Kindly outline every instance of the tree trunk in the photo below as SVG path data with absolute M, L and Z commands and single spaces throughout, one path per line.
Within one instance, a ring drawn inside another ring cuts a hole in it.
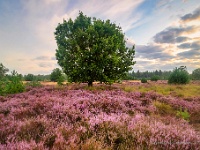
M 88 84 L 89 87 L 93 86 L 93 82 L 91 81 L 89 81 Z

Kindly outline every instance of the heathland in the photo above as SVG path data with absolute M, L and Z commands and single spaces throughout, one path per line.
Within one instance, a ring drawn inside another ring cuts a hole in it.
M 27 84 L 25 91 L 21 93 L 5 95 L 0 97 L 0 149 L 66 149 L 99 150 L 103 149 L 107 150 L 114 149 L 169 149 L 179 150 L 192 149 L 198 149 L 200 145 L 200 82 L 192 82 L 186 85 L 170 85 L 163 81 L 143 83 L 134 81 L 127 81 L 120 83 L 115 83 L 112 85 L 96 84 L 92 87 L 88 87 L 87 84 L 76 84 L 68 83 L 64 85 L 45 85 L 31 86 L 31 84 Z

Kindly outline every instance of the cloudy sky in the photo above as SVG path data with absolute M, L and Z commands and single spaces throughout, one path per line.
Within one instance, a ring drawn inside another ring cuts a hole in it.
M 30 73 L 37 74 L 49 74 L 54 68 L 58 67 L 55 57 L 55 51 L 57 47 L 54 35 L 55 29 L 58 23 L 62 23 L 63 19 L 67 20 L 70 18 L 75 19 L 78 14 L 79 10 L 88 16 L 99 18 L 104 20 L 109 19 L 116 24 L 121 26 L 126 36 L 128 45 L 136 45 L 136 51 L 135 60 L 138 62 L 133 67 L 135 71 L 158 70 L 171 70 L 176 67 L 183 65 L 187 66 L 189 72 L 197 68 L 200 68 L 200 5 L 199 0 L 0 0 L 0 63 L 2 63 L 11 70 L 15 70 L 19 73 L 26 74 Z

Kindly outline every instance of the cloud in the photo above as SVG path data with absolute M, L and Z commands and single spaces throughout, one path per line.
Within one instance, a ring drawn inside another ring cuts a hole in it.
M 188 40 L 190 40 L 190 38 L 182 36 L 175 38 L 176 43 L 180 43 L 184 42 Z
M 182 58 L 195 59 L 193 58 L 200 59 L 200 51 L 196 51 L 191 50 L 183 52 L 176 54 Z
M 166 50 L 162 47 L 158 45 L 139 45 L 137 46 L 136 44 L 136 58 L 146 58 L 150 60 L 155 59 L 165 60 L 174 58 L 175 57 L 170 54 L 164 51 Z
M 54 55 L 52 58 L 51 56 L 51 60 L 56 60 L 56 57 Z
M 194 33 L 198 31 L 200 27 L 196 26 L 183 27 L 181 26 L 179 27 L 169 27 L 162 31 L 158 33 L 153 37 L 154 41 L 154 42 L 159 43 L 173 43 L 185 41 L 186 40 L 190 38 L 187 37 L 183 37 L 180 35 L 186 34 L 190 34 Z
M 33 59 L 35 60 L 49 60 L 51 59 L 47 56 L 39 56 L 35 58 Z
M 191 43 L 185 43 L 178 45 L 178 48 L 185 49 L 198 50 L 200 50 L 200 44 L 196 43 L 198 42 L 195 42 Z
M 200 7 L 198 7 L 193 13 L 189 13 L 181 17 L 181 21 L 186 22 L 192 21 L 195 20 L 200 20 Z
M 52 67 L 52 64 L 50 64 L 52 63 L 42 62 L 38 64 L 38 66 L 44 68 L 48 68 Z

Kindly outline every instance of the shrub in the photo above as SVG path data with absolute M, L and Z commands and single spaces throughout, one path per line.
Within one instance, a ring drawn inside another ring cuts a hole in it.
M 169 84 L 185 84 L 189 83 L 189 75 L 186 69 L 186 67 L 182 66 L 178 68 L 175 68 L 173 71 L 170 75 L 168 81 Z
M 147 83 L 147 79 L 146 78 L 142 78 L 141 81 L 141 83 Z
M 179 118 L 180 117 L 185 120 L 188 121 L 189 121 L 190 115 L 186 109 L 183 111 L 182 112 L 182 108 L 180 108 L 179 112 L 178 110 L 176 114 Z
M 64 80 L 64 76 L 60 76 L 57 80 L 57 84 L 59 85 L 63 85 Z
M 8 83 L 5 88 L 6 93 L 9 94 L 13 94 L 22 92 L 26 89 L 25 88 L 22 81 L 21 82 L 21 78 L 16 71 L 13 71 L 12 74 L 11 78 L 10 76 L 10 81 Z
M 160 77 L 156 75 L 151 77 L 151 81 L 158 81 Z
M 50 80 L 54 82 L 59 82 L 57 81 L 61 82 L 62 81 L 63 83 L 64 79 L 62 72 L 59 68 L 55 68 L 57 69 L 54 69 L 50 75 Z
M 26 89 L 25 88 L 22 81 L 21 80 L 21 76 L 15 71 L 13 71 L 11 76 L 8 77 L 10 78 L 6 78 L 6 76 L 4 79 L 0 81 L 0 95 L 13 94 L 22 92 Z

